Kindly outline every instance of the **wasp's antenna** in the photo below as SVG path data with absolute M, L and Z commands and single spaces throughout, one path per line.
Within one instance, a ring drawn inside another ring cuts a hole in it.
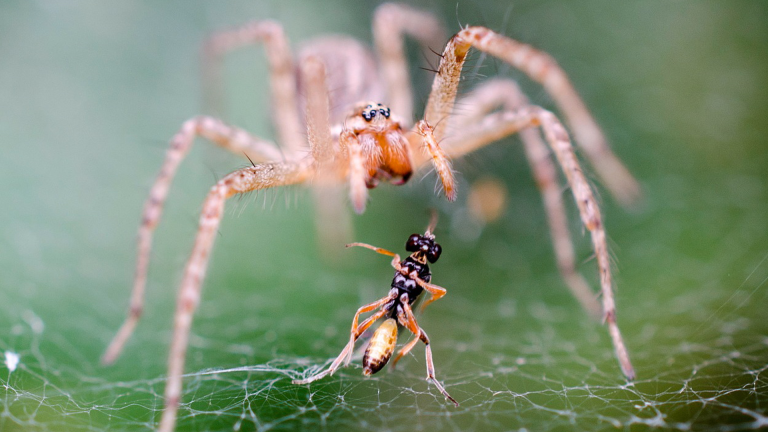
M 438 217 L 439 215 L 436 209 L 432 208 L 430 211 L 431 215 L 430 220 L 430 222 L 425 233 L 425 236 L 432 236 L 435 228 L 438 221 Z

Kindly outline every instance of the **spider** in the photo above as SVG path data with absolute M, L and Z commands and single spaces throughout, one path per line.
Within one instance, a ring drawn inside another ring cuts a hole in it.
M 224 176 L 211 188 L 204 201 L 192 253 L 186 265 L 178 295 L 165 392 L 165 406 L 158 430 L 173 430 L 182 390 L 182 377 L 191 324 L 226 201 L 233 196 L 252 191 L 298 184 L 313 186 L 321 220 L 343 221 L 343 198 L 326 191 L 346 184 L 354 211 L 364 212 L 369 190 L 381 182 L 402 183 L 431 161 L 447 198 L 454 201 L 457 191 L 450 161 L 512 134 L 519 133 L 545 204 L 559 270 L 570 289 L 588 312 L 599 314 L 600 305 L 577 270 L 558 183 L 558 175 L 547 146 L 562 169 L 575 200 L 583 224 L 591 234 L 600 276 L 603 320 L 607 324 L 621 369 L 629 380 L 635 375 L 616 321 L 609 256 L 599 207 L 575 154 L 567 130 L 552 112 L 530 104 L 511 79 L 490 79 L 456 101 L 462 67 L 471 48 L 503 60 L 543 85 L 564 115 L 588 159 L 616 197 L 629 203 L 640 192 L 637 183 L 608 147 L 602 133 L 565 74 L 551 56 L 483 27 L 471 26 L 463 28 L 445 43 L 422 120 L 414 122 L 412 97 L 404 51 L 404 35 L 412 36 L 425 48 L 441 46 L 446 39 L 439 21 L 431 14 L 399 4 L 383 4 L 374 11 L 373 32 L 376 57 L 362 43 L 345 36 L 322 37 L 305 44 L 295 58 L 279 22 L 259 21 L 213 35 L 203 47 L 206 81 L 215 83 L 221 56 L 237 48 L 263 43 L 269 67 L 275 128 L 280 146 L 209 116 L 199 116 L 186 121 L 172 139 L 163 164 L 146 201 L 138 236 L 138 255 L 128 316 L 102 357 L 103 364 L 114 363 L 141 316 L 152 235 L 160 219 L 172 179 L 196 137 L 202 137 L 234 153 L 246 155 L 253 164 Z
M 412 234 L 407 241 L 404 249 L 412 254 L 401 261 L 399 255 L 391 251 L 364 243 L 350 243 L 347 247 L 359 246 L 367 248 L 381 254 L 393 257 L 391 264 L 396 270 L 388 295 L 372 303 L 360 307 L 353 318 L 349 342 L 327 370 L 302 380 L 294 380 L 293 384 L 307 384 L 333 374 L 343 363 L 346 367 L 350 362 L 356 341 L 370 326 L 380 319 L 387 318 L 374 333 L 363 357 L 363 372 L 366 376 L 374 374 L 384 367 L 393 354 L 397 337 L 398 325 L 405 327 L 416 336 L 400 350 L 392 363 L 392 367 L 421 340 L 425 345 L 426 354 L 427 380 L 433 382 L 442 394 L 457 406 L 459 405 L 436 379 L 429 338 L 419 326 L 412 311 L 412 306 L 425 289 L 433 296 L 421 306 L 422 312 L 426 306 L 444 296 L 447 292 L 445 288 L 430 283 L 431 275 L 428 263 L 434 264 L 440 257 L 443 248 L 435 241 L 433 232 L 437 219 L 433 216 L 432 220 L 424 235 Z M 377 309 L 381 309 L 358 325 L 359 315 Z

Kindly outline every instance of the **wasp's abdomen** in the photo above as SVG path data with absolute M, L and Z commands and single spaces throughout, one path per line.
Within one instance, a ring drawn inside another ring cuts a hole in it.
M 376 330 L 365 352 L 363 359 L 363 372 L 366 376 L 374 374 L 383 368 L 391 357 L 395 348 L 397 337 L 397 323 L 395 319 L 389 318 Z

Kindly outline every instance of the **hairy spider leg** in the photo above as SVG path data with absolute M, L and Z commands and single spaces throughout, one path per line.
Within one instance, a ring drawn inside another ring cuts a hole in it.
M 547 141 L 552 148 L 570 186 L 583 223 L 590 232 L 599 270 L 603 305 L 603 319 L 607 324 L 622 371 L 629 380 L 634 379 L 635 374 L 617 324 L 610 271 L 610 260 L 598 204 L 576 158 L 566 130 L 552 113 L 537 107 L 528 107 L 512 113 L 504 112 L 487 116 L 482 126 L 487 126 L 484 139 L 474 138 L 474 145 L 466 142 L 454 143 L 454 147 L 446 150 L 449 156 L 459 156 L 491 142 L 490 137 L 494 140 L 531 126 L 541 126 Z M 445 135 L 446 122 L 438 123 L 442 116 L 450 115 L 453 109 L 462 66 L 468 52 L 471 47 L 495 56 L 525 72 L 535 80 L 542 83 L 557 101 L 568 117 L 574 117 L 572 127 L 586 129 L 585 124 L 594 122 L 573 89 L 564 73 L 550 56 L 482 27 L 468 27 L 456 34 L 448 43 L 443 53 L 438 73 L 434 82 L 425 113 L 425 119 L 430 124 L 437 124 L 433 133 L 438 140 Z M 492 126 L 494 117 L 512 116 Z M 606 179 L 621 182 L 611 175 Z M 599 132 L 599 127 L 590 127 Z M 606 146 L 602 150 L 609 151 Z
M 327 156 L 321 155 L 319 161 L 312 156 L 323 152 L 322 135 L 310 128 L 308 137 L 311 155 L 299 162 L 265 163 L 236 171 L 226 176 L 213 187 L 204 203 L 200 224 L 192 254 L 187 264 L 179 293 L 179 297 L 175 320 L 165 395 L 166 405 L 159 428 L 160 432 L 170 432 L 174 427 L 181 394 L 184 365 L 189 333 L 195 308 L 199 301 L 202 284 L 217 229 L 221 220 L 224 204 L 227 198 L 237 194 L 274 187 L 307 182 L 316 177 L 318 168 L 322 168 Z M 317 111 L 307 110 L 307 125 L 321 126 L 327 123 L 327 99 L 323 105 L 322 95 L 312 104 Z M 308 88 L 308 92 L 316 96 L 326 90 L 324 80 L 308 82 L 309 87 L 314 86 L 319 88 Z M 302 68 L 322 74 L 322 66 L 310 60 L 302 64 Z
M 197 234 L 191 255 L 187 263 L 178 295 L 177 308 L 174 317 L 174 327 L 169 358 L 168 378 L 165 389 L 165 406 L 159 428 L 163 432 L 170 432 L 174 427 L 182 389 L 182 381 L 189 334 L 195 309 L 200 301 L 202 284 L 218 228 L 223 215 L 224 205 L 227 199 L 237 194 L 258 190 L 304 182 L 311 176 L 314 170 L 309 162 L 302 163 L 265 163 L 239 170 L 227 175 L 214 185 L 204 201 Z
M 299 109 L 297 102 L 296 75 L 293 56 L 288 40 L 280 23 L 269 20 L 251 22 L 233 29 L 215 33 L 204 43 L 202 64 L 203 74 L 203 90 L 207 105 L 212 106 L 215 113 L 221 113 L 220 99 L 223 92 L 221 88 L 222 82 L 221 76 L 222 58 L 227 52 L 249 45 L 263 44 L 266 51 L 270 77 L 270 84 L 275 128 L 281 145 L 287 153 L 300 154 L 305 146 L 304 131 L 301 125 Z
M 590 162 L 616 198 L 623 204 L 628 205 L 635 201 L 641 194 L 640 188 L 637 182 L 610 149 L 602 132 L 573 87 L 564 71 L 551 56 L 528 45 L 521 43 L 482 27 L 474 26 L 465 28 L 450 39 L 443 52 L 438 73 L 436 75 L 425 112 L 424 119 L 435 128 L 435 136 L 438 142 L 444 137 L 448 122 L 441 121 L 452 114 L 461 73 L 461 69 L 469 49 L 473 47 L 500 59 L 518 69 L 543 86 L 563 112 L 569 124 L 573 129 L 579 144 L 585 151 Z
M 432 382 L 444 396 L 444 397 L 452 402 L 458 407 L 459 405 L 457 401 L 451 397 L 442 385 L 435 377 L 435 371 L 429 339 L 426 333 L 419 326 L 407 301 L 401 302 L 403 307 L 402 312 L 398 314 L 398 321 L 422 341 L 425 345 L 425 350 L 427 373 L 427 380 Z
M 595 295 L 584 278 L 576 269 L 575 254 L 562 197 L 562 192 L 558 182 L 557 169 L 551 158 L 551 153 L 542 139 L 538 129 L 529 128 L 518 131 L 536 183 L 542 195 L 558 269 L 567 286 L 585 310 L 597 320 L 601 314 L 601 307 Z M 505 79 L 495 79 L 481 84 L 459 100 L 456 106 L 461 108 L 458 113 L 452 117 L 448 136 L 456 139 L 448 139 L 448 145 L 459 143 L 464 139 L 472 141 L 475 134 L 484 135 L 474 126 L 483 124 L 484 117 L 499 107 L 506 111 L 513 111 L 530 105 L 528 99 L 513 80 Z
M 423 11 L 417 10 L 405 5 L 393 3 L 384 3 L 375 9 L 372 22 L 374 42 L 383 77 L 387 84 L 388 106 L 410 125 L 413 121 L 413 98 L 405 52 L 404 34 L 416 39 L 424 48 L 437 50 L 442 47 L 446 39 L 445 32 L 439 20 L 432 14 Z
M 618 361 L 624 374 L 630 380 L 634 380 L 635 374 L 627 350 L 617 324 L 610 268 L 610 258 L 607 248 L 605 233 L 599 208 L 588 183 L 579 165 L 565 129 L 553 114 L 541 108 L 531 106 L 512 112 L 501 112 L 488 115 L 480 127 L 473 130 L 476 134 L 462 141 L 455 141 L 456 146 L 451 146 L 452 140 L 446 139 L 446 147 L 450 156 L 458 156 L 526 128 L 533 127 L 540 127 L 566 177 L 577 205 L 582 222 L 590 233 L 599 271 L 604 321 L 608 326 Z
M 189 151 L 196 137 L 200 136 L 240 156 L 245 153 L 252 161 L 280 160 L 280 152 L 273 143 L 252 136 L 243 130 L 226 124 L 220 120 L 205 116 L 199 116 L 186 121 L 171 141 L 163 164 L 144 205 L 142 220 L 138 232 L 136 266 L 128 316 L 102 356 L 102 364 L 111 364 L 119 357 L 124 345 L 131 335 L 142 313 L 147 274 L 154 232 L 161 218 L 164 206 L 171 184 L 180 164 Z

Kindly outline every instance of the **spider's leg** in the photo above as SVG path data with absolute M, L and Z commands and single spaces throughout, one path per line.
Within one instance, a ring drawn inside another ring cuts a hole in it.
M 204 44 L 202 64 L 204 93 L 208 104 L 213 105 L 213 109 L 221 109 L 218 100 L 222 93 L 220 71 L 224 54 L 242 47 L 263 43 L 265 47 L 269 66 L 272 98 L 272 111 L 278 140 L 288 153 L 300 152 L 305 145 L 298 107 L 297 99 L 296 76 L 293 57 L 288 41 L 280 24 L 274 21 L 253 21 L 234 29 L 213 34 Z
M 445 32 L 440 23 L 432 14 L 414 9 L 403 4 L 391 3 L 384 3 L 376 9 L 373 19 L 373 35 L 383 77 L 386 82 L 390 108 L 401 118 L 405 119 L 408 125 L 412 124 L 413 118 L 413 100 L 405 52 L 404 34 L 406 34 L 416 39 L 427 49 L 438 50 L 446 40 Z
M 567 218 L 558 181 L 556 168 L 551 158 L 550 152 L 542 139 L 539 131 L 533 128 L 525 128 L 518 132 L 538 187 L 542 195 L 553 244 L 558 270 L 572 293 L 588 313 L 596 318 L 600 316 L 600 304 L 588 284 L 576 269 L 574 250 L 568 226 Z M 515 82 L 508 79 L 496 79 L 485 82 L 460 99 L 457 105 L 461 107 L 461 114 L 453 117 L 449 138 L 445 140 L 445 150 L 455 156 L 458 152 L 455 146 L 466 141 L 473 141 L 475 135 L 484 136 L 482 132 L 478 133 L 475 125 L 491 128 L 492 121 L 485 126 L 483 117 L 499 107 L 511 111 L 528 106 L 529 102 Z
M 333 159 L 333 144 L 330 130 L 329 111 L 329 98 L 326 80 L 326 69 L 322 61 L 317 56 L 306 56 L 300 67 L 303 81 L 306 87 L 306 104 L 307 138 L 313 158 L 318 164 L 322 164 Z
M 253 137 L 241 129 L 230 126 L 215 118 L 200 116 L 191 119 L 184 123 L 179 131 L 172 139 L 161 169 L 152 187 L 148 198 L 144 205 L 142 221 L 138 233 L 137 259 L 129 313 L 127 318 L 105 352 L 102 358 L 102 364 L 111 364 L 117 359 L 125 343 L 132 333 L 143 310 L 143 300 L 150 254 L 154 231 L 160 219 L 168 192 L 179 165 L 190 149 L 196 136 L 203 137 L 238 155 L 245 154 L 254 161 L 280 160 L 281 156 L 279 150 L 270 142 Z
M 428 125 L 426 121 L 422 120 L 415 125 L 415 131 L 422 139 L 424 150 L 428 153 L 432 160 L 435 169 L 441 181 L 446 198 L 450 201 L 455 201 L 456 197 L 456 185 L 449 157 L 447 157 L 435 138 L 432 127 Z
M 573 87 L 565 73 L 551 56 L 528 45 L 517 42 L 483 27 L 467 27 L 459 32 L 448 42 L 443 53 L 438 73 L 435 78 L 425 112 L 425 120 L 435 127 L 435 136 L 439 142 L 445 135 L 447 124 L 443 119 L 452 115 L 462 67 L 469 49 L 473 47 L 496 57 L 527 74 L 530 78 L 540 83 L 555 101 L 564 114 L 591 163 L 616 198 L 624 204 L 632 203 L 640 194 L 640 188 L 636 181 L 609 148 L 603 134 Z
M 209 192 L 203 204 L 198 230 L 191 255 L 186 265 L 178 295 L 176 311 L 174 317 L 174 327 L 169 358 L 168 378 L 165 389 L 165 406 L 159 428 L 160 432 L 171 432 L 174 427 L 182 389 L 182 380 L 188 340 L 194 312 L 200 300 L 202 283 L 206 272 L 207 266 L 223 213 L 224 206 L 227 199 L 235 195 L 257 190 L 306 182 L 312 176 L 314 169 L 310 163 L 263 163 L 255 166 L 244 168 L 229 174 L 216 183 Z
M 459 405 L 457 401 L 451 397 L 442 385 L 435 377 L 435 371 L 429 339 L 426 333 L 419 326 L 414 316 L 410 306 L 404 301 L 402 313 L 398 315 L 398 321 L 421 340 L 425 345 L 427 375 L 426 379 L 434 384 L 444 396 L 444 397 L 452 402 L 458 407 Z M 403 350 L 410 348 L 405 353 L 409 351 L 411 347 L 406 346 Z M 412 345 L 411 341 L 408 345 Z M 402 355 L 398 354 L 398 358 Z
M 635 376 L 625 345 L 617 324 L 610 268 L 610 259 L 607 247 L 605 233 L 598 204 L 578 162 L 566 130 L 553 114 L 539 107 L 529 106 L 513 112 L 506 111 L 488 115 L 483 123 L 467 132 L 460 142 L 450 146 L 447 139 L 446 148 L 450 149 L 449 155 L 458 156 L 526 128 L 537 126 L 543 130 L 544 135 L 565 175 L 577 205 L 583 224 L 590 233 L 598 264 L 603 307 L 603 319 L 608 326 L 618 360 L 623 372 L 628 379 L 632 380 Z
M 327 369 L 317 374 L 305 379 L 299 380 L 293 380 L 292 383 L 301 385 L 310 383 L 329 375 L 332 375 L 343 363 L 348 364 L 348 358 L 351 357 L 354 347 L 356 341 L 374 322 L 383 317 L 390 311 L 387 310 L 382 310 L 372 315 L 357 327 L 353 334 L 353 338 L 348 343 L 339 355 Z
M 317 165 L 317 173 L 312 183 L 312 190 L 316 212 L 316 231 L 319 237 L 319 243 L 324 251 L 323 256 L 329 258 L 338 258 L 338 247 L 352 237 L 352 225 L 349 214 L 346 210 L 345 199 L 338 180 L 340 167 L 339 158 L 335 158 L 333 140 L 331 135 L 328 85 L 326 79 L 326 69 L 321 59 L 314 55 L 306 55 L 301 60 L 300 67 L 306 102 L 307 137 L 312 155 Z

